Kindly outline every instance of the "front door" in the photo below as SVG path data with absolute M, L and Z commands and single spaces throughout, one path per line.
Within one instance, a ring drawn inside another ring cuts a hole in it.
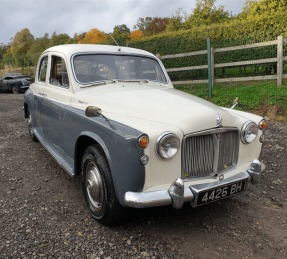
M 65 145 L 63 136 L 69 133 L 67 132 L 63 132 L 62 122 L 64 118 L 67 105 L 69 105 L 72 97 L 72 89 L 70 86 L 65 61 L 61 56 L 51 55 L 50 60 L 51 58 L 49 72 L 48 81 L 44 89 L 43 94 L 44 97 L 41 108 L 41 123 L 44 137 L 47 147 L 53 153 L 62 161 L 58 161 L 62 164 L 67 163 L 66 155 L 64 151 L 64 145 Z

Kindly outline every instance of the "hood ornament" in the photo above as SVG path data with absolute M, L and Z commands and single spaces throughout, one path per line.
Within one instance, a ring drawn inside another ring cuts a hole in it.
M 218 113 L 216 116 L 216 127 L 221 127 L 222 125 L 222 119 Z

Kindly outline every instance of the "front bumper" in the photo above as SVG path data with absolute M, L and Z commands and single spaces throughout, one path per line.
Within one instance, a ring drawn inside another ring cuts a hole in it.
M 192 207 L 196 207 L 199 206 L 197 201 L 200 193 L 210 190 L 214 190 L 218 189 L 223 188 L 223 190 L 234 183 L 244 183 L 244 191 L 246 188 L 247 183 L 258 184 L 260 181 L 260 177 L 261 173 L 265 170 L 265 165 L 258 160 L 254 160 L 250 165 L 247 170 L 227 179 L 222 181 L 204 184 L 192 185 L 184 188 L 184 183 L 182 179 L 178 178 L 173 182 L 168 190 L 164 190 L 148 192 L 125 192 L 124 203 L 127 207 L 142 208 L 154 207 L 158 206 L 171 205 L 176 209 L 180 209 L 183 205 L 184 202 L 190 202 Z

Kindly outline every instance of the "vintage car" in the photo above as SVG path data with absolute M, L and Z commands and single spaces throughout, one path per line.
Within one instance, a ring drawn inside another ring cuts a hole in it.
M 228 108 L 222 108 L 202 99 L 175 89 L 174 88 L 161 61 L 151 53 L 137 49 L 116 46 L 71 44 L 52 47 L 43 52 L 39 59 L 36 74 L 35 81 L 24 95 L 24 111 L 30 134 L 33 140 L 38 140 L 71 176 L 81 175 L 84 196 L 91 215 L 102 224 L 114 224 L 122 219 L 127 207 L 144 208 L 156 206 L 171 205 L 176 209 L 181 208 L 186 201 L 194 208 L 245 191 L 250 183 L 257 184 L 264 166 L 259 160 L 266 124 L 265 120 L 260 116 Z
M 15 94 L 21 93 L 26 91 L 29 87 L 29 86 L 32 82 L 32 78 L 28 76 L 19 74 L 5 74 L 0 80 L 0 91 L 5 92 L 12 92 Z

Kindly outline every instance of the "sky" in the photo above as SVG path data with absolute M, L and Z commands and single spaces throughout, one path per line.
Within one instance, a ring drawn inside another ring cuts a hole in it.
M 10 42 L 16 33 L 27 27 L 35 38 L 42 37 L 47 32 L 50 38 L 55 31 L 57 34 L 66 33 L 72 38 L 76 32 L 79 34 L 90 30 L 96 28 L 106 33 L 110 33 L 116 25 L 126 24 L 132 30 L 139 17 L 170 17 L 175 14 L 177 10 L 181 8 L 186 14 L 191 14 L 195 6 L 195 0 L 0 0 L 0 44 L 6 44 Z M 223 5 L 226 11 L 232 12 L 232 14 L 237 14 L 241 12 L 246 0 L 216 0 L 215 6 Z

